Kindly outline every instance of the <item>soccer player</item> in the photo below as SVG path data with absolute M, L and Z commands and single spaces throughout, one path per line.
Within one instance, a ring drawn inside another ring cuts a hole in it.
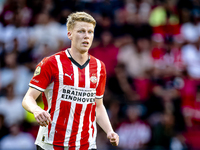
M 106 76 L 105 65 L 99 60 L 87 53 L 92 43 L 94 35 L 94 30 L 96 23 L 95 19 L 90 15 L 84 12 L 77 12 L 69 15 L 67 21 L 68 37 L 71 41 L 71 48 L 65 50 L 43 59 L 37 66 L 34 75 L 29 84 L 29 88 L 23 100 L 22 104 L 25 109 L 30 112 L 33 113 L 36 120 L 40 126 L 35 144 L 36 144 L 38 150 L 88 150 L 96 149 L 96 136 L 97 132 L 96 121 L 106 133 L 112 145 L 117 146 L 119 141 L 119 136 L 113 130 L 111 125 L 103 103 L 103 96 L 105 89 Z M 44 110 L 37 105 L 36 98 L 42 93 L 44 105 Z

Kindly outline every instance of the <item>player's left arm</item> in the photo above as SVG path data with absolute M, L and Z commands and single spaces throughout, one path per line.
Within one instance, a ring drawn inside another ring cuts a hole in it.
M 107 137 L 110 141 L 110 143 L 114 146 L 118 146 L 119 141 L 119 137 L 117 133 L 114 132 L 109 119 L 104 105 L 103 104 L 103 98 L 99 99 L 96 98 L 95 100 L 96 102 L 96 114 L 97 122 L 102 129 L 106 132 L 107 136 Z

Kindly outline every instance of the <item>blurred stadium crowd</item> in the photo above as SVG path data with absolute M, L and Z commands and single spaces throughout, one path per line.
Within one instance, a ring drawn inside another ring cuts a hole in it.
M 200 0 L 0 0 L 0 149 L 5 150 L 35 150 L 34 142 L 37 132 L 38 126 L 32 114 L 25 112 L 21 104 L 24 95 L 28 88 L 28 84 L 32 76 L 37 63 L 41 61 L 42 58 L 63 50 L 70 47 L 70 42 L 67 37 L 66 20 L 67 16 L 72 12 L 77 11 L 85 11 L 90 13 L 96 19 L 97 23 L 94 41 L 90 53 L 104 62 L 107 70 L 107 83 L 104 98 L 104 102 L 114 129 L 116 130 L 120 137 L 119 147 L 113 147 L 109 144 L 105 134 L 100 128 L 98 129 L 97 144 L 99 150 L 200 150 Z M 44 106 L 40 97 L 37 101 L 42 108 Z

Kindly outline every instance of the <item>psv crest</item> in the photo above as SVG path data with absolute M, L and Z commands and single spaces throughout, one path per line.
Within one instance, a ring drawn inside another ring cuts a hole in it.
M 35 71 L 34 73 L 34 77 L 35 76 L 39 75 L 41 71 L 41 68 L 42 67 L 38 66 Z
M 97 77 L 93 75 L 92 75 L 90 79 L 91 82 L 93 83 L 97 83 Z

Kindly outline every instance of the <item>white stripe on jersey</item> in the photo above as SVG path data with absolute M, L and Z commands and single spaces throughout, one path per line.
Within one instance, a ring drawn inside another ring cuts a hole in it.
M 74 87 L 78 87 L 79 85 L 79 80 L 78 67 L 74 64 L 72 62 L 74 74 Z
M 98 86 L 100 78 L 101 64 L 99 60 L 97 59 L 96 58 L 97 64 L 97 82 L 96 89 Z
M 85 68 L 85 87 L 86 89 L 90 88 L 90 75 L 89 66 L 88 64 Z
M 92 140 L 93 136 L 92 138 L 92 130 L 94 130 L 90 127 L 92 126 L 91 115 L 93 107 L 92 105 L 91 109 L 89 117 L 90 115 L 89 119 L 89 123 L 90 121 L 89 126 L 89 137 L 88 141 L 91 143 L 93 143 Z M 90 150 L 90 147 L 89 148 Z
M 75 118 L 71 116 L 74 116 L 76 103 L 74 101 L 73 103 L 72 101 L 71 106 L 69 117 L 67 126 L 65 135 L 71 135 L 72 128 L 73 122 L 73 118 Z M 70 136 L 68 137 L 67 138 L 69 139 L 66 139 L 66 136 L 65 139 L 65 141 L 68 141 L 66 142 L 64 142 L 64 146 L 67 146 L 67 144 L 70 148 L 70 145 L 68 145 L 69 140 L 70 140 Z
M 47 96 L 50 95 L 51 92 L 51 98 L 52 98 L 52 92 L 49 91 L 51 90 L 46 90 L 45 89 L 44 94 L 47 100 L 48 108 L 46 111 L 49 112 L 50 108 L 51 110 L 50 101 L 51 99 L 47 99 L 50 98 L 50 97 Z
M 76 138 L 76 143 L 75 143 L 77 147 L 78 150 L 80 147 L 81 134 L 82 130 L 83 124 L 84 115 L 81 115 L 80 117 L 80 121 L 78 129 L 78 132 Z M 86 108 L 87 108 L 87 104 L 83 104 L 83 108 L 82 109 L 81 114 L 85 114 Z
M 93 123 L 94 129 L 94 137 L 92 139 L 91 143 L 95 143 L 97 134 L 97 130 L 96 121 L 96 116 L 95 119 Z M 96 144 L 95 147 L 91 147 L 91 149 L 94 148 L 96 149 Z M 93 146 L 94 146 L 94 145 L 93 144 Z
M 55 129 L 59 113 L 60 112 L 56 110 L 59 110 L 60 104 L 61 101 L 57 99 L 61 97 L 62 92 L 58 92 L 58 94 L 56 102 L 56 106 L 54 114 L 51 128 L 50 132 L 49 136 L 50 134 L 49 141 L 51 143 L 53 143 L 53 141 L 55 133 Z M 55 58 L 56 56 L 57 66 L 58 64 L 59 76 L 59 88 L 60 90 L 63 85 L 63 69 L 60 59 L 60 55 L 56 55 Z
M 34 88 L 40 91 L 44 92 L 46 90 L 44 89 L 43 89 L 37 86 L 30 83 L 29 82 L 29 86 Z
M 69 113 L 69 118 L 67 126 L 65 135 L 71 135 L 72 125 L 73 127 L 73 121 L 74 117 L 73 117 L 74 115 L 76 104 L 77 103 L 73 102 L 71 104 L 70 115 Z M 78 71 L 78 67 L 74 64 L 72 63 L 74 75 L 74 87 L 78 87 L 79 79 Z M 67 146 L 70 139 L 66 139 L 64 140 L 68 142 L 64 142 L 64 145 Z M 69 132 L 71 133 L 68 133 Z
M 76 141 L 77 149 L 81 148 L 80 147 L 81 134 L 82 130 L 83 124 L 84 115 L 81 115 L 80 120 L 80 122 L 77 135 L 76 137 Z M 89 69 L 89 65 L 87 65 L 85 69 L 85 88 L 90 88 L 90 78 Z M 85 114 L 85 111 L 87 107 L 87 104 L 83 104 L 83 108 L 82 109 L 81 114 Z
M 52 82 L 46 89 L 44 92 L 45 96 L 47 100 L 48 108 L 47 112 L 49 112 L 50 108 L 51 110 L 51 105 L 53 93 L 54 82 Z

